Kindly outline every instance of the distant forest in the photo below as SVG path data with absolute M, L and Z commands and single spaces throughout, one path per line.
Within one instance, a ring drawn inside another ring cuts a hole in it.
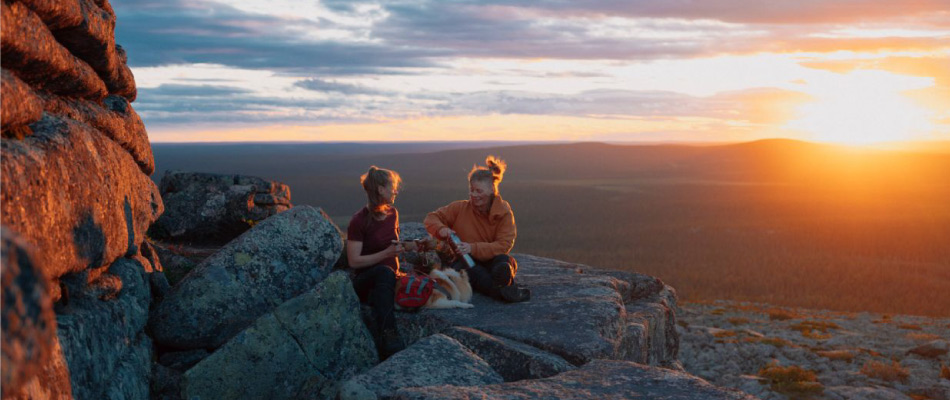
M 156 182 L 167 169 L 253 175 L 290 184 L 294 204 L 321 206 L 342 228 L 366 200 L 357 179 L 372 164 L 398 171 L 406 182 L 396 202 L 403 221 L 421 221 L 426 213 L 451 201 L 467 197 L 466 173 L 489 154 L 499 155 L 510 164 L 500 192 L 514 207 L 519 233 L 514 251 L 613 269 L 629 270 L 656 276 L 675 287 L 682 301 L 727 299 L 836 310 L 950 316 L 950 174 L 950 153 L 857 149 L 779 139 L 728 145 L 615 145 L 599 143 L 544 144 L 472 143 L 324 144 L 152 144 L 157 166 Z

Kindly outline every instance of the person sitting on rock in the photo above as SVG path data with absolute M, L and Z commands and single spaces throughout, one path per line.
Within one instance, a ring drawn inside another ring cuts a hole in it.
M 470 254 L 476 264 L 468 270 L 469 280 L 475 291 L 505 302 L 520 302 L 530 299 L 530 292 L 528 288 L 514 283 L 517 267 L 516 260 L 507 254 L 513 247 L 517 232 L 513 213 L 509 203 L 501 198 L 498 188 L 506 168 L 506 163 L 500 159 L 490 155 L 486 159 L 486 166 L 474 166 L 468 175 L 470 199 L 453 202 L 428 214 L 424 221 L 426 229 L 433 237 L 449 240 L 452 234 L 456 234 L 461 241 L 456 247 L 459 254 Z M 460 256 L 452 268 L 468 268 Z
M 371 305 L 375 315 L 376 328 L 373 333 L 382 360 L 403 349 L 405 345 L 396 328 L 394 309 L 395 286 L 399 269 L 398 256 L 402 248 L 397 242 L 399 238 L 399 219 L 397 209 L 393 206 L 401 181 L 399 174 L 393 171 L 372 166 L 367 173 L 361 176 L 361 182 L 368 198 L 368 204 L 353 215 L 347 230 L 347 255 L 349 266 L 352 270 L 354 288 L 362 303 Z

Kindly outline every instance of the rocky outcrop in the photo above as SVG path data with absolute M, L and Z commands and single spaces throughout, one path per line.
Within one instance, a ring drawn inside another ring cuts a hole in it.
M 118 258 L 136 254 L 148 228 L 161 214 L 163 207 L 157 188 L 148 177 L 155 167 L 145 128 L 129 103 L 135 96 L 135 85 L 122 53 L 114 43 L 115 18 L 108 3 L 89 0 L 24 0 L 2 4 L 2 84 L 3 88 L 2 193 L 0 204 L 5 226 L 17 232 L 37 249 L 38 262 L 55 283 L 62 275 L 107 266 Z
M 336 271 L 314 289 L 284 303 L 273 312 L 265 315 L 218 350 L 186 372 L 182 383 L 184 399 L 247 398 L 287 399 L 302 398 L 330 398 L 337 393 L 340 383 L 376 364 L 377 356 L 372 339 L 359 317 L 359 302 L 345 273 Z
M 150 230 L 151 238 L 169 241 L 196 243 L 225 243 L 235 238 L 261 220 L 290 208 L 290 189 L 284 184 L 250 176 L 172 171 L 167 171 L 161 180 L 160 191 L 168 206 L 165 212 Z
M 263 221 L 224 247 L 199 265 L 168 293 L 152 314 L 150 324 L 154 339 L 165 346 L 182 349 L 217 348 L 262 316 L 286 301 L 312 288 L 329 274 L 342 249 L 342 241 L 339 230 L 320 209 L 302 205 L 276 215 Z
M 27 245 L 35 250 L 29 264 L 17 249 L 13 259 L 4 259 L 3 393 L 26 398 L 101 398 L 124 399 L 147 398 L 153 345 L 144 331 L 153 285 L 161 285 L 160 265 L 143 243 L 147 229 L 160 215 L 164 207 L 156 185 L 149 178 L 155 167 L 145 127 L 130 104 L 136 94 L 135 83 L 123 52 L 114 39 L 115 16 L 107 0 L 15 0 L 2 3 L 0 74 L 2 78 L 2 138 L 0 142 L 0 207 L 4 235 L 16 231 Z M 8 274 L 17 275 L 7 286 Z M 9 268 L 14 259 L 19 267 Z
M 667 399 L 671 400 L 740 399 L 754 400 L 755 398 L 738 391 L 718 388 L 701 379 L 686 373 L 648 367 L 643 365 L 625 361 L 595 360 L 578 369 L 549 378 L 483 386 L 465 386 L 449 385 L 410 388 L 398 390 L 393 398 L 401 400 L 450 400 L 503 398 L 508 399 L 558 399 L 562 400 L 601 399 Z
M 2 380 L 0 384 L 3 398 L 64 399 L 72 398 L 68 372 L 56 333 L 56 322 L 48 288 L 49 283 L 39 266 L 34 263 L 29 246 L 5 228 L 0 230 L 0 259 L 2 263 L 2 301 L 0 305 L 3 331 L 0 337 L 2 357 Z
M 484 361 L 457 341 L 445 335 L 437 334 L 423 339 L 412 346 L 396 354 L 364 374 L 359 375 L 344 384 L 340 392 L 340 399 L 345 400 L 391 398 L 399 388 L 441 385 L 474 386 L 486 385 L 503 382 L 503 378 Z
M 519 265 L 517 281 L 529 286 L 532 291 L 531 302 L 504 304 L 483 296 L 474 296 L 471 309 L 424 310 L 418 313 L 397 313 L 399 326 L 411 340 L 427 336 L 457 326 L 471 327 L 492 335 L 517 341 L 557 355 L 577 366 L 595 359 L 628 360 L 651 365 L 675 366 L 678 347 L 678 336 L 675 331 L 675 295 L 671 289 L 654 278 L 638 274 L 604 270 L 523 254 L 513 254 Z
M 646 364 L 676 367 L 678 346 L 674 308 L 676 299 L 674 290 L 656 278 L 634 273 L 606 270 L 523 254 L 514 254 L 519 266 L 517 280 L 532 289 L 532 301 L 513 304 L 503 304 L 482 296 L 473 297 L 474 309 L 425 310 L 419 313 L 397 315 L 400 327 L 411 340 L 447 330 L 455 326 L 471 327 L 495 336 L 520 342 L 557 355 L 575 365 L 582 365 L 594 359 L 628 360 Z M 401 232 L 419 231 L 410 224 L 402 224 Z M 403 233 L 404 238 L 415 239 Z

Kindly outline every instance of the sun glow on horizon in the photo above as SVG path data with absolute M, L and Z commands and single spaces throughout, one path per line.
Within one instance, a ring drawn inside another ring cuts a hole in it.
M 916 77 L 901 76 L 882 71 L 854 71 L 823 82 L 809 82 L 806 91 L 816 99 L 796 108 L 800 117 L 787 122 L 785 128 L 805 132 L 810 140 L 843 144 L 858 145 L 923 139 L 936 129 L 933 120 L 933 112 L 915 103 L 902 92 L 925 88 L 933 84 L 933 79 Z

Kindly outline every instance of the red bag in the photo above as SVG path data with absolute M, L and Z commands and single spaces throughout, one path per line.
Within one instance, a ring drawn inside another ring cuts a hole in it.
M 401 308 L 410 309 L 415 309 L 421 307 L 426 304 L 430 297 L 434 288 L 434 283 L 430 276 L 413 273 L 411 272 L 397 280 L 395 295 L 395 304 Z

